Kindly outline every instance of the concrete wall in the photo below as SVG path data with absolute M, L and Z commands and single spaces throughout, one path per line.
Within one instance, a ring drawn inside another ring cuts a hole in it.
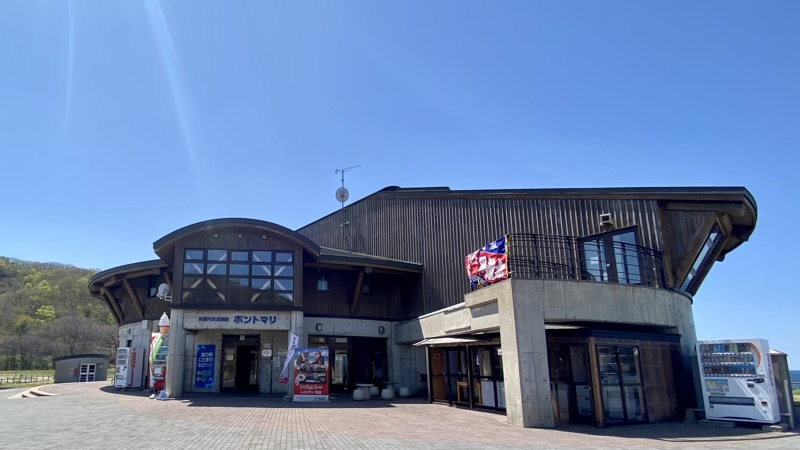
M 683 360 L 685 381 L 696 386 L 698 379 L 696 365 L 696 337 L 690 297 L 676 292 L 638 286 L 558 280 L 520 280 L 512 279 L 465 295 L 464 303 L 422 316 L 418 320 L 399 323 L 395 330 L 398 340 L 406 342 L 416 339 L 459 335 L 485 331 L 499 331 L 501 335 L 508 421 L 512 424 L 529 427 L 550 427 L 554 425 L 550 395 L 545 330 L 546 324 L 573 323 L 599 328 L 609 324 L 651 327 L 656 332 L 669 332 L 681 335 L 680 347 Z

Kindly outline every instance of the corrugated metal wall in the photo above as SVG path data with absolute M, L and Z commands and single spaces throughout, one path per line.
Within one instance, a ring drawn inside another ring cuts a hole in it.
M 653 200 L 617 199 L 538 198 L 533 196 L 451 195 L 430 195 L 408 194 L 402 192 L 378 193 L 297 231 L 320 245 L 424 264 L 420 302 L 407 311 L 419 315 L 462 302 L 469 288 L 463 262 L 465 256 L 501 236 L 510 233 L 530 233 L 575 236 L 584 236 L 602 232 L 598 219 L 600 213 L 611 213 L 615 221 L 615 229 L 638 225 L 640 245 L 658 250 L 662 249 L 657 201 Z

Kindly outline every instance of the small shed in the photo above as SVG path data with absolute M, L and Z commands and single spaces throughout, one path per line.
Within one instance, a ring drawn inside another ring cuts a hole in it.
M 773 376 L 775 381 L 782 422 L 787 424 L 790 429 L 796 429 L 796 421 L 794 415 L 793 401 L 790 374 L 787 357 L 787 354 L 770 348 L 770 356 L 773 368 Z
M 83 354 L 58 357 L 54 358 L 55 374 L 54 379 L 55 383 L 81 382 L 102 381 L 107 380 L 107 372 L 109 365 L 109 358 L 107 355 L 95 354 Z

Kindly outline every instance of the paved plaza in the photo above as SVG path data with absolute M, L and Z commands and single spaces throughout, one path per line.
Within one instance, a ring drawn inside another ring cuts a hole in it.
M 195 449 L 390 449 L 650 449 L 800 449 L 800 436 L 793 433 L 762 432 L 758 430 L 668 423 L 600 429 L 572 426 L 546 430 L 517 428 L 507 425 L 503 415 L 453 408 L 417 400 L 390 402 L 379 400 L 357 403 L 343 397 L 327 404 L 303 404 L 283 402 L 280 398 L 208 395 L 181 400 L 158 401 L 148 399 L 144 392 L 117 392 L 105 382 L 46 386 L 39 389 L 58 396 L 26 399 L 8 399 L 11 391 L 0 391 L 0 448 L 18 449 L 41 448 L 76 449 L 100 448 Z

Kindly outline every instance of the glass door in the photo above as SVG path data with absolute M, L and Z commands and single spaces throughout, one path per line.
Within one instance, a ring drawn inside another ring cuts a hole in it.
M 632 346 L 597 346 L 600 379 L 605 421 L 608 425 L 628 423 L 645 422 L 646 418 L 645 401 L 643 395 L 638 347 Z
M 556 422 L 585 423 L 594 423 L 594 412 L 589 364 L 588 349 L 587 344 L 550 344 L 548 348 L 548 363 L 550 379 L 551 399 Z
M 446 351 L 447 359 L 448 394 L 451 401 L 462 404 L 469 404 L 470 394 L 470 390 L 468 378 L 467 357 L 467 353 L 465 348 L 459 348 L 455 349 L 449 349 Z
M 473 406 L 480 407 L 498 409 L 505 408 L 505 393 L 503 387 L 502 357 L 499 353 L 499 347 L 477 347 L 471 348 L 472 370 L 472 386 Z
M 582 239 L 580 247 L 583 268 L 582 273 L 582 279 L 594 281 L 638 285 L 642 284 L 639 255 L 639 249 L 635 229 L 628 229 L 621 231 L 614 232 Z

